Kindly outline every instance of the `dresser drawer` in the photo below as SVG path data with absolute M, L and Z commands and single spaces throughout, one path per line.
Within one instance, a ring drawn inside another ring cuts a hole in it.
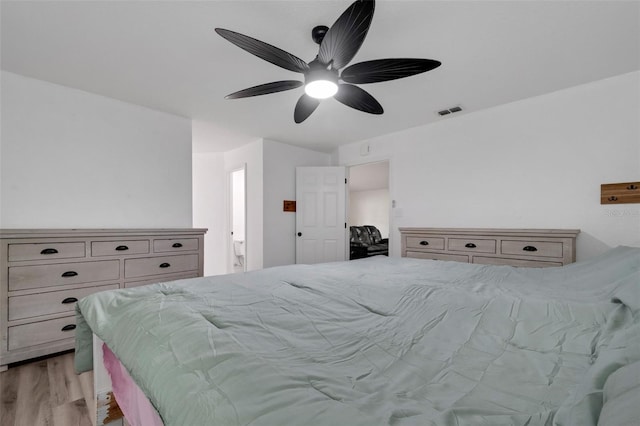
M 13 350 L 66 339 L 71 339 L 75 337 L 75 317 L 74 315 L 57 319 L 26 324 L 8 328 L 8 349 Z
M 119 260 L 110 260 L 106 261 L 100 261 L 43 265 L 9 267 L 9 290 L 11 291 L 71 284 L 84 283 L 97 281 L 118 280 L 119 276 Z
M 442 253 L 420 252 L 410 251 L 406 251 L 406 257 L 412 258 L 427 259 L 434 260 L 453 261 L 469 263 L 469 257 L 464 255 L 459 255 Z
M 506 254 L 522 256 L 548 257 L 563 258 L 563 244 L 559 242 L 526 241 L 518 240 L 503 240 L 501 243 L 501 253 Z
M 11 262 L 15 261 L 44 260 L 70 258 L 81 258 L 85 257 L 85 242 L 53 242 L 51 243 L 38 243 L 30 244 L 26 243 L 8 244 L 8 260 Z
M 149 254 L 149 240 L 137 240 L 135 241 L 95 241 L 91 242 L 91 257 L 101 256 L 125 255 L 144 254 Z
M 168 274 L 197 270 L 198 268 L 198 254 L 191 254 L 189 255 L 165 256 L 159 257 L 147 258 L 129 259 L 125 260 L 125 278 L 133 278 L 153 275 Z
M 516 259 L 493 257 L 473 256 L 472 263 L 480 264 L 493 265 L 508 265 L 518 267 L 550 267 L 561 266 L 564 265 L 560 262 L 538 261 L 532 260 Z
M 181 274 L 165 277 L 161 277 L 139 281 L 129 281 L 125 282 L 125 288 L 129 288 L 136 287 L 164 282 L 168 282 L 173 281 L 197 277 L 199 275 L 195 272 L 190 272 L 192 273 Z
M 75 307 L 76 301 L 82 298 L 99 291 L 118 289 L 118 284 L 59 291 L 48 292 L 36 294 L 11 297 L 8 298 L 8 320 L 14 320 L 28 318 L 44 315 L 55 314 L 66 312 L 72 313 Z
M 445 239 L 438 237 L 416 237 L 406 236 L 406 249 L 428 249 L 443 250 L 445 246 Z
M 454 251 L 473 252 L 496 253 L 496 240 L 490 239 L 471 239 L 449 238 L 448 241 L 448 250 Z
M 190 251 L 194 251 L 199 249 L 198 239 L 194 238 L 183 238 L 181 239 L 158 239 L 154 240 L 153 245 L 154 252 L 169 252 Z

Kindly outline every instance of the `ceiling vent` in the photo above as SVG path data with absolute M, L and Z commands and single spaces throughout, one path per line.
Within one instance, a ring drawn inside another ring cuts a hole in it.
M 448 109 L 445 109 L 437 112 L 438 115 L 443 116 L 450 115 L 448 114 L 455 113 L 461 111 L 462 111 L 462 107 L 460 106 L 455 106 Z

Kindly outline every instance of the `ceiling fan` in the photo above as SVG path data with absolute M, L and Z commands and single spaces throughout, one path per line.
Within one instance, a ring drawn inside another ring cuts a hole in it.
M 294 122 L 301 123 L 318 107 L 322 99 L 333 97 L 340 102 L 354 109 L 373 114 L 383 114 L 383 109 L 379 102 L 367 92 L 354 84 L 377 83 L 407 77 L 434 69 L 441 65 L 439 61 L 428 59 L 402 58 L 373 60 L 357 63 L 343 69 L 353 58 L 364 41 L 371 23 L 376 1 L 366 0 L 357 0 L 349 6 L 330 28 L 323 26 L 316 26 L 312 31 L 312 38 L 319 46 L 319 52 L 314 60 L 308 63 L 297 57 L 274 46 L 242 34 L 221 28 L 214 29 L 218 34 L 230 42 L 256 56 L 285 69 L 304 74 L 305 82 L 294 80 L 277 81 L 256 86 L 235 92 L 224 98 L 235 99 L 268 94 L 294 89 L 304 85 L 305 93 L 299 98 L 294 111 Z

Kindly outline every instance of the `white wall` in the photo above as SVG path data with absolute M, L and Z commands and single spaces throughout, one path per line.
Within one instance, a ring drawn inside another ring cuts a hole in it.
M 226 210 L 224 201 L 226 196 L 224 155 L 220 153 L 199 153 L 193 155 L 193 226 L 200 228 L 209 228 L 205 235 L 204 268 L 204 276 L 223 274 L 227 272 L 227 265 L 225 245 L 226 229 Z
M 190 120 L 112 99 L 3 71 L 0 77 L 1 95 L 0 228 L 66 228 L 99 227 L 115 228 L 190 227 L 192 223 L 191 170 L 191 124 Z
M 589 258 L 613 246 L 633 243 L 640 234 L 640 206 L 636 204 L 602 206 L 599 201 L 601 183 L 637 181 L 640 175 L 640 71 L 477 112 L 446 118 L 440 122 L 344 146 L 338 150 L 339 164 L 354 164 L 373 160 L 359 156 L 361 143 L 371 143 L 371 158 L 390 158 L 390 197 L 398 203 L 392 215 L 391 253 L 399 257 L 400 250 L 398 226 L 434 227 L 577 228 L 582 230 L 577 243 L 577 260 Z
M 205 259 L 205 274 L 210 275 L 228 273 L 227 243 L 229 245 L 228 172 L 246 165 L 246 194 L 247 206 L 246 228 L 247 270 L 254 270 L 268 267 L 295 263 L 295 214 L 282 212 L 283 200 L 295 200 L 295 166 L 325 166 L 330 164 L 330 155 L 292 146 L 271 140 L 259 140 L 239 148 L 219 154 L 194 153 L 194 226 L 209 227 L 209 238 L 206 242 Z
M 296 242 L 295 229 L 295 213 L 283 212 L 283 200 L 296 200 L 295 169 L 299 166 L 329 166 L 331 162 L 331 155 L 301 148 L 270 140 L 264 140 L 264 267 L 268 267 L 295 263 L 295 246 Z
M 376 190 L 354 191 L 349 192 L 349 206 L 348 219 L 349 225 L 374 225 L 379 229 L 383 238 L 388 238 L 389 234 L 389 219 L 390 201 L 388 189 L 380 189 Z

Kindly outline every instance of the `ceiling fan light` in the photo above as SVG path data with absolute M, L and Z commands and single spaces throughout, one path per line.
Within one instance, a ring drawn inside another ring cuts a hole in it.
M 305 74 L 305 93 L 312 98 L 321 99 L 329 98 L 335 95 L 338 91 L 338 71 L 326 65 L 315 60 L 309 63 L 309 69 Z
M 337 93 L 338 89 L 338 85 L 334 82 L 329 80 L 313 80 L 315 81 L 308 82 L 305 86 L 305 93 L 309 96 L 318 99 L 324 99 L 329 98 L 333 96 Z

